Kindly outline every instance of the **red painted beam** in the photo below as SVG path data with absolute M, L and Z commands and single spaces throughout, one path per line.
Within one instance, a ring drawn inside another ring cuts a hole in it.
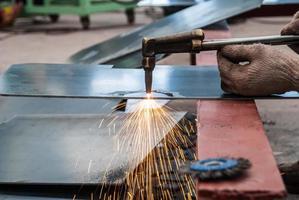
M 253 165 L 247 175 L 239 179 L 232 181 L 213 182 L 207 183 L 198 182 L 197 187 L 198 199 L 215 199 L 219 200 L 248 199 L 266 199 L 281 198 L 286 196 L 286 192 L 267 138 L 264 132 L 262 122 L 257 111 L 254 101 L 202 101 L 198 102 L 198 158 L 201 159 L 213 157 L 229 156 L 249 158 Z M 212 51 L 210 52 L 202 52 L 197 57 L 197 65 L 217 65 L 216 52 Z M 230 38 L 230 32 L 226 30 L 205 30 L 206 39 L 226 38 Z
M 248 199 L 271 199 L 282 198 L 286 196 L 286 191 L 274 158 L 260 118 L 254 101 L 228 101 L 202 101 L 198 102 L 198 148 L 198 158 L 201 159 L 226 156 L 237 157 L 243 157 L 248 159 L 252 162 L 252 166 L 246 175 L 234 180 L 215 182 L 198 182 L 197 187 L 198 199 L 215 199 L 219 200 Z

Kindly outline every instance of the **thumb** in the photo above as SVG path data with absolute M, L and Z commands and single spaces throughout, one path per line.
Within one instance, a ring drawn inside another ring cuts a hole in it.
M 255 50 L 255 45 L 229 45 L 227 46 L 226 46 L 219 51 L 219 55 L 220 54 L 227 59 L 236 64 L 237 64 L 240 62 L 248 61 L 251 62 L 254 57 L 256 51 Z
M 295 20 L 291 22 L 284 27 L 281 32 L 281 35 L 298 35 L 299 33 L 299 19 L 298 19 L 296 20 Z
M 222 51 L 218 51 L 217 53 L 217 57 L 218 65 L 221 76 L 230 77 L 231 72 L 237 68 L 239 67 L 239 65 L 226 58 L 221 52 Z
M 298 25 L 299 17 L 299 11 L 295 13 L 291 21 L 286 25 L 285 25 L 281 31 L 281 35 L 290 35 L 295 34 L 293 35 L 299 34 L 299 23 Z
M 294 21 L 298 19 L 299 19 L 299 11 L 297 11 L 294 15 L 292 21 Z

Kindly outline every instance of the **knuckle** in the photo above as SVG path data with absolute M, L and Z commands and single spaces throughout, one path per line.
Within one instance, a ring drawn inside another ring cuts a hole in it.
M 224 46 L 221 50 L 221 52 L 229 52 L 233 50 L 233 46 L 231 45 L 226 45 L 228 46 Z
M 229 76 L 230 72 L 233 67 L 233 64 L 231 63 L 220 60 L 218 62 L 220 75 L 227 76 Z
M 296 21 L 291 22 L 285 26 L 281 32 L 283 35 L 298 34 L 299 34 L 299 19 L 294 20 Z
M 241 94 L 243 90 L 244 91 L 248 84 L 248 79 L 246 74 L 248 73 L 234 73 L 232 77 L 233 77 L 232 80 L 233 87 L 234 87 L 236 92 L 239 94 Z
M 257 70 L 253 68 L 251 68 L 244 73 L 245 74 L 240 82 L 242 83 L 238 85 L 238 90 L 240 94 L 245 96 L 249 96 L 253 95 L 259 86 L 256 82 Z
M 226 74 L 228 70 L 226 69 L 229 68 L 229 64 L 225 63 L 220 61 L 218 64 L 219 64 L 219 69 L 220 73 L 225 74 Z
M 262 44 L 254 44 L 252 47 L 252 49 L 256 49 L 261 51 L 265 49 L 266 47 L 266 45 Z
M 255 44 L 251 46 L 251 51 L 252 49 L 251 53 L 252 51 L 252 56 L 260 57 L 264 55 L 267 51 L 266 51 L 268 47 L 266 45 L 262 44 Z
M 295 19 L 299 18 L 299 11 L 297 11 L 294 16 L 293 18 Z
M 233 90 L 233 89 L 230 84 L 229 84 L 222 80 L 221 83 L 221 89 L 226 92 L 232 92 Z
M 287 25 L 287 26 L 283 28 L 282 33 L 284 35 L 294 34 L 292 33 L 294 32 L 293 29 L 291 25 Z
M 235 52 L 237 52 L 239 50 L 238 45 L 228 45 L 224 47 L 223 47 L 221 51 L 223 55 L 228 55 L 235 54 Z

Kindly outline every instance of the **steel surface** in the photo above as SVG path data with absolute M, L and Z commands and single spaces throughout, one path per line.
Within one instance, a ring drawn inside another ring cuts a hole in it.
M 142 99 L 147 96 L 130 95 L 133 93 L 143 94 L 145 89 L 144 82 L 144 69 L 123 69 L 109 68 L 99 65 L 76 65 L 54 64 L 24 64 L 22 65 L 12 65 L 0 78 L 0 95 L 5 96 L 20 96 L 43 97 L 80 98 L 104 98 L 127 99 Z M 153 90 L 157 92 L 168 94 L 168 96 L 155 96 L 156 99 L 258 99 L 256 98 L 268 99 L 299 98 L 299 92 L 291 92 L 281 95 L 277 95 L 262 97 L 245 97 L 234 95 L 226 94 L 221 90 L 219 73 L 217 67 L 171 66 L 157 66 L 153 73 Z
M 155 37 L 188 31 L 197 28 L 203 27 L 242 13 L 258 7 L 262 4 L 262 0 L 232 0 L 228 1 L 218 0 L 212 0 L 208 1 L 202 1 L 202 3 L 183 10 L 177 13 L 145 26 L 137 29 L 131 32 L 120 35 L 99 44 L 94 45 L 77 53 L 70 58 L 70 61 L 74 63 L 86 63 L 90 64 L 92 63 L 96 64 L 101 63 L 111 63 L 116 64 L 116 67 L 136 68 L 141 65 L 142 56 L 141 55 L 141 46 L 143 37 Z M 113 60 L 121 58 L 121 62 L 128 65 L 119 65 Z M 131 55 L 135 57 L 135 60 L 130 59 Z M 128 59 L 128 63 L 124 61 Z
M 90 114 L 109 114 L 113 112 L 113 108 L 119 104 L 121 100 L 101 99 L 79 99 L 57 98 L 51 98 L 29 97 L 10 97 L 0 96 L 0 123 L 7 121 L 18 115 L 28 115 L 51 114 L 62 114 L 67 115 Z
M 145 157 L 164 137 L 170 131 L 169 127 L 161 127 L 161 134 L 154 134 L 147 140 L 151 141 L 146 145 L 142 143 L 133 145 L 131 140 L 126 141 L 120 135 L 120 131 L 127 119 L 128 115 L 119 113 L 110 115 L 38 115 L 18 116 L 7 122 L 0 125 L 0 164 L 0 184 L 53 184 L 64 185 L 75 184 L 79 185 L 84 184 L 104 184 L 117 185 L 122 184 L 126 176 L 126 172 L 132 171 Z M 184 117 L 185 113 L 181 112 L 174 112 L 170 114 L 177 123 Z M 144 154 L 136 154 L 136 149 Z M 168 125 L 174 127 L 176 123 Z

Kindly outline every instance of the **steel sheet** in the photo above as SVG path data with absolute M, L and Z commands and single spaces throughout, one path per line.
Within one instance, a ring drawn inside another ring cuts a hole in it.
M 129 95 L 133 93 L 139 93 L 144 91 L 144 69 L 125 69 L 109 68 L 99 65 L 76 65 L 54 64 L 25 64 L 23 65 L 14 65 L 7 70 L 0 78 L 0 95 L 7 96 L 55 97 L 72 98 L 102 98 L 131 99 L 146 98 L 142 95 Z M 222 91 L 220 87 L 220 79 L 217 67 L 171 66 L 157 66 L 154 71 L 153 90 L 160 92 L 169 94 L 171 96 L 159 96 L 154 98 L 161 99 L 249 99 L 262 98 L 266 99 L 299 98 L 298 92 L 291 92 L 281 95 L 277 95 L 262 97 L 245 97 L 227 94 Z
M 203 1 L 199 4 L 183 10 L 177 13 L 145 26 L 137 29 L 131 32 L 120 35 L 99 44 L 94 45 L 77 53 L 70 58 L 70 61 L 74 63 L 86 63 L 90 64 L 107 63 L 112 63 L 113 60 L 121 58 L 122 63 L 126 63 L 128 65 L 117 65 L 117 67 L 135 68 L 141 65 L 141 56 L 136 56 L 136 54 L 141 55 L 141 46 L 143 37 L 154 37 L 188 31 L 197 28 L 204 27 L 250 10 L 261 6 L 263 0 L 232 0 L 228 1 L 218 0 L 211 0 L 207 1 Z M 132 55 L 139 59 L 130 59 Z M 123 61 L 129 59 L 131 62 L 125 62 Z
M 166 127 L 161 127 L 159 134 L 153 132 L 152 135 L 147 134 L 143 137 L 149 141 L 146 146 L 142 143 L 132 144 L 132 140 L 124 140 L 125 137 L 119 134 L 134 134 L 121 131 L 124 124 L 128 122 L 127 114 L 118 113 L 109 115 L 38 115 L 18 116 L 7 122 L 0 125 L 0 164 L 0 184 L 36 184 L 61 185 L 102 184 L 117 185 L 122 184 L 126 176 L 126 173 L 131 172 L 164 137 L 170 131 L 170 127 L 176 126 L 175 122 Z M 185 113 L 181 112 L 174 112 L 169 113 L 177 123 L 184 117 Z M 136 149 L 144 154 L 136 153 Z M 154 123 L 153 120 L 148 123 Z
M 0 123 L 7 121 L 18 115 L 28 115 L 51 114 L 63 114 L 67 115 L 90 114 L 109 114 L 113 112 L 113 108 L 119 104 L 121 100 L 101 99 L 79 99 L 57 98 L 51 98 L 29 97 L 10 97 L 0 96 Z

